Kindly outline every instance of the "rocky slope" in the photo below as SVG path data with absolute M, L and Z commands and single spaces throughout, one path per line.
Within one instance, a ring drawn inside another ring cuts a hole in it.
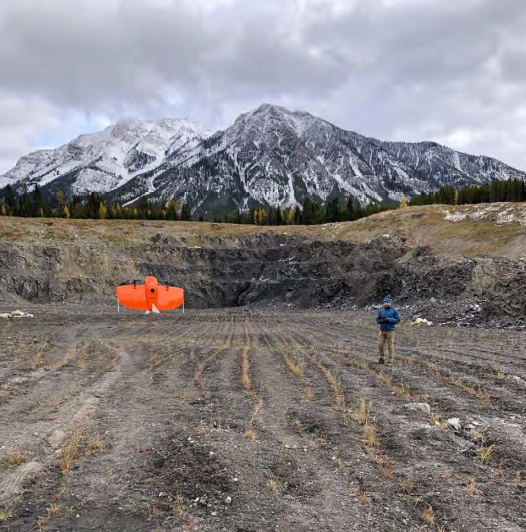
M 212 133 L 205 128 L 187 119 L 164 119 L 159 121 L 123 120 L 98 133 L 82 135 L 70 143 L 53 150 L 40 150 L 21 158 L 13 169 L 0 177 L 0 187 L 10 184 L 19 190 L 22 183 L 26 183 L 29 188 L 37 184 L 49 194 L 59 189 L 63 189 L 70 195 L 75 193 L 82 194 L 89 190 L 105 193 L 121 186 L 136 175 L 140 175 L 162 164 L 167 157 L 175 153 L 182 154 L 192 149 Z
M 48 195 L 61 188 L 69 194 L 94 190 L 104 193 L 109 200 L 131 203 L 143 196 L 163 200 L 174 197 L 190 203 L 195 213 L 209 215 L 250 208 L 259 204 L 286 207 L 298 206 L 308 196 L 323 202 L 334 196 L 346 197 L 351 195 L 362 202 L 388 200 L 399 201 L 402 195 L 410 196 L 446 185 L 479 184 L 494 179 L 525 178 L 526 174 L 488 157 L 467 155 L 430 142 L 416 143 L 384 142 L 342 129 L 306 112 L 292 112 L 282 107 L 265 104 L 255 110 L 240 116 L 231 127 L 211 135 L 210 131 L 187 120 L 164 120 L 160 122 L 125 121 L 96 134 L 82 136 L 61 148 L 33 153 L 21 159 L 15 168 L 0 178 L 0 185 L 11 184 L 19 189 L 22 183 L 39 184 Z
M 73 302 L 114 304 L 114 287 L 123 282 L 142 279 L 149 274 L 187 289 L 187 306 L 197 308 L 247 306 L 274 306 L 298 308 L 349 308 L 375 304 L 387 293 L 391 293 L 407 315 L 421 315 L 444 322 L 524 327 L 526 296 L 522 288 L 526 282 L 526 256 L 514 243 L 523 241 L 526 234 L 521 218 L 493 219 L 495 212 L 487 213 L 489 220 L 483 220 L 485 206 L 480 208 L 478 218 L 470 219 L 472 208 L 439 212 L 434 208 L 407 209 L 390 213 L 391 233 L 381 233 L 386 213 L 359 222 L 328 225 L 317 228 L 283 228 L 272 230 L 225 225 L 146 222 L 114 222 L 0 219 L 0 301 L 5 304 L 27 301 L 36 303 Z M 470 237 L 475 247 L 477 234 L 481 239 L 491 227 L 501 248 L 486 248 L 488 253 L 461 253 L 458 241 L 444 254 L 444 236 L 448 234 L 451 241 L 463 239 L 467 251 Z M 413 222 L 423 227 L 422 233 L 413 235 L 411 229 Z M 427 228 L 429 222 L 436 227 L 434 235 Z M 501 213 L 508 207 L 500 205 Z

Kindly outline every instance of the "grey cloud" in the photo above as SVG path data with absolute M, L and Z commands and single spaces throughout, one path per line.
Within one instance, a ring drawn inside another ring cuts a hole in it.
M 189 115 L 221 128 L 239 113 L 268 100 L 317 113 L 343 127 L 386 139 L 412 140 L 435 139 L 462 143 L 453 146 L 498 157 L 526 169 L 526 156 L 518 146 L 526 142 L 521 112 L 526 88 L 524 29 L 526 22 L 526 3 L 522 0 L 443 0 L 436 2 L 413 0 L 270 0 L 261 3 L 250 0 L 48 0 L 2 0 L 0 8 L 0 94 L 15 94 L 20 98 L 40 98 L 62 116 L 69 111 L 102 114 L 114 119 L 123 114 L 142 116 Z M 8 128 L 11 119 L 0 117 L 0 128 Z

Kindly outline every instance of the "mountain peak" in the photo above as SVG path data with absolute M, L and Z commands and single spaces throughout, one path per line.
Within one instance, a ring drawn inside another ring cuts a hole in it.
M 266 103 L 239 116 L 233 125 L 212 135 L 211 131 L 188 118 L 165 118 L 147 121 L 125 118 L 101 132 L 84 135 L 57 149 L 32 153 L 20 159 L 15 167 L 0 178 L 0 185 L 12 184 L 19 191 L 23 184 L 41 186 L 44 194 L 53 197 L 60 188 L 68 195 L 97 191 L 112 201 L 131 203 L 143 196 L 162 201 L 172 197 L 190 203 L 196 212 L 207 216 L 265 205 L 288 207 L 301 205 L 307 197 L 323 202 L 333 197 L 347 198 L 351 196 L 363 203 L 370 201 L 392 201 L 437 189 L 444 185 L 461 186 L 484 183 L 495 179 L 526 178 L 526 174 L 493 159 L 464 154 L 431 142 L 410 143 L 400 142 L 384 142 L 342 129 L 305 111 L 291 111 L 280 105 Z

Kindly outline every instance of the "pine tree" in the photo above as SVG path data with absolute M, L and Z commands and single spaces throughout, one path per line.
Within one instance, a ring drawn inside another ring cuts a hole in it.
M 58 207 L 58 216 L 63 217 L 64 215 L 64 209 L 66 204 L 66 200 L 64 192 L 62 190 L 58 190 L 56 194 L 56 196 Z
M 188 203 L 184 203 L 181 209 L 181 220 L 186 221 L 191 221 L 192 215 L 190 206 Z
M 276 214 L 276 225 L 280 226 L 283 225 L 284 221 L 284 218 L 282 210 L 280 207 L 277 207 Z
M 346 214 L 346 218 L 349 222 L 355 219 L 354 205 L 352 196 L 349 196 L 347 203 Z
M 175 203 L 172 198 L 167 201 L 166 208 L 166 216 L 167 220 L 169 220 L 173 221 L 177 220 L 177 212 Z
M 271 207 L 268 212 L 268 216 L 267 217 L 269 226 L 270 225 L 274 225 L 278 224 L 275 222 L 277 222 L 275 209 Z
M 267 221 L 267 217 L 265 209 L 262 207 L 261 206 L 258 210 L 258 224 L 261 225 L 266 225 Z

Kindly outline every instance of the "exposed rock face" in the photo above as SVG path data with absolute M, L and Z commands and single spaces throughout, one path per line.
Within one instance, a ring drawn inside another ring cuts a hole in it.
M 397 304 L 439 322 L 453 321 L 468 324 L 492 323 L 504 326 L 522 326 L 526 307 L 526 296 L 521 288 L 526 282 L 526 264 L 519 260 L 435 256 L 426 248 L 409 249 L 400 239 L 382 237 L 368 243 L 324 242 L 274 232 L 241 236 L 203 237 L 200 247 L 190 246 L 184 236 L 170 237 L 158 234 L 145 243 L 131 241 L 114 244 L 104 241 L 89 243 L 70 241 L 62 243 L 0 243 L 0 299 L 7 301 L 19 298 L 33 302 L 77 301 L 114 303 L 115 286 L 123 282 L 143 279 L 147 275 L 155 275 L 159 280 L 185 287 L 188 306 L 195 308 L 274 305 L 302 308 L 325 307 L 346 308 L 376 304 L 387 292 L 394 296 Z

